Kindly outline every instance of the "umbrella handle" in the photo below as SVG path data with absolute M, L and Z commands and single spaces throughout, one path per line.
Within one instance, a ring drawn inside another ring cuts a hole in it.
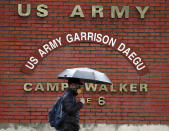
M 84 90 L 82 90 L 82 96 L 84 99 Z M 83 89 L 82 86 L 81 88 Z M 84 86 L 84 85 L 83 84 L 83 86 Z
M 84 91 L 82 91 L 82 96 L 84 99 Z

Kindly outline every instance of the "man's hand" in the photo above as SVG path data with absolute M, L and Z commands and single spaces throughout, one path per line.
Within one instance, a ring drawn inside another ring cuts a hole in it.
M 85 99 L 84 98 L 80 98 L 80 103 L 81 101 L 84 105 L 85 103 Z

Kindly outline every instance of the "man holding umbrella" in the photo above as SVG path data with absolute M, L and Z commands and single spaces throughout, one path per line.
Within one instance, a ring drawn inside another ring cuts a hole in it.
M 82 99 L 81 97 L 80 102 L 76 102 L 76 96 L 78 95 L 77 90 L 81 88 L 79 87 L 84 84 L 82 83 L 81 83 L 80 79 L 75 78 L 72 78 L 68 79 L 69 88 L 67 88 L 66 92 L 67 94 L 63 101 L 63 111 L 67 113 L 67 115 L 60 125 L 60 130 L 58 131 L 79 131 L 80 126 L 79 125 L 79 111 L 83 106 L 84 103 L 85 105 L 85 101 L 83 97 Z
M 108 77 L 103 73 L 89 68 L 69 68 L 71 69 L 66 69 L 58 75 L 58 78 L 61 79 L 67 79 L 68 81 L 69 87 L 66 91 L 66 95 L 67 94 L 63 101 L 63 111 L 69 113 L 61 124 L 60 128 L 61 130 L 59 131 L 79 131 L 79 111 L 83 106 L 84 103 L 85 105 L 85 101 L 83 97 L 82 99 L 81 97 L 80 102 L 76 102 L 76 96 L 78 95 L 77 90 L 80 89 L 80 85 L 82 85 L 81 81 L 86 82 L 102 83 L 106 84 L 110 84 L 112 83 Z

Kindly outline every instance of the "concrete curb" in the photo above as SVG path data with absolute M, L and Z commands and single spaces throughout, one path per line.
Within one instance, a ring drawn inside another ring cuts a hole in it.
M 169 125 L 153 124 L 80 124 L 81 128 L 80 131 L 113 131 L 169 131 Z M 0 123 L 0 131 L 55 131 L 55 129 L 51 127 L 50 126 L 48 123 L 30 123 L 26 124 L 20 123 Z

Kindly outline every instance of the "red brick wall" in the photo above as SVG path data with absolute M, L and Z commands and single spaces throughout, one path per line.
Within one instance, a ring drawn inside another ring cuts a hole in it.
M 126 93 L 84 92 L 85 98 L 92 97 L 92 104 L 84 106 L 80 113 L 81 117 L 81 123 L 138 123 L 169 124 L 169 103 L 168 75 L 169 71 L 168 64 L 169 60 L 168 55 L 169 46 L 168 42 L 169 26 L 169 18 L 168 14 L 169 8 L 169 3 L 165 0 L 120 0 L 116 1 L 104 0 L 97 0 L 93 1 L 83 0 L 76 1 L 76 0 L 67 1 L 59 0 L 51 0 L 47 2 L 42 0 L 0 0 L 0 49 L 1 47 L 0 56 L 0 81 L 0 122 L 47 122 L 48 111 L 57 98 L 63 92 L 33 92 L 24 92 L 23 87 L 24 83 L 33 83 L 33 85 L 40 83 L 46 84 L 48 82 L 65 82 L 61 80 L 57 80 L 57 76 L 64 68 L 79 67 L 86 67 L 93 68 L 97 70 L 105 72 L 117 87 L 121 83 L 148 83 L 148 93 Z M 151 72 L 143 76 L 138 76 L 135 70 L 124 57 L 117 52 L 108 47 L 102 45 L 87 43 L 82 43 L 67 45 L 54 52 L 44 59 L 32 75 L 23 74 L 20 70 L 23 64 L 33 51 L 43 43 L 65 32 L 73 32 L 76 31 L 97 31 L 101 33 L 113 33 L 116 37 L 124 42 L 137 51 L 147 64 Z M 116 19 L 110 19 L 110 6 L 130 6 L 129 18 Z M 25 4 L 30 3 L 32 7 L 31 15 L 27 17 L 19 17 L 17 11 L 17 3 Z M 91 18 L 91 5 L 100 5 L 104 7 L 104 18 Z M 43 19 L 36 16 L 36 7 L 39 3 L 48 5 L 48 9 L 49 15 Z M 81 5 L 86 18 L 71 18 L 69 17 L 75 5 Z M 145 19 L 140 19 L 139 14 L 134 6 L 151 6 L 145 15 Z M 106 97 L 106 105 L 102 106 L 98 105 L 97 100 L 100 95 Z

